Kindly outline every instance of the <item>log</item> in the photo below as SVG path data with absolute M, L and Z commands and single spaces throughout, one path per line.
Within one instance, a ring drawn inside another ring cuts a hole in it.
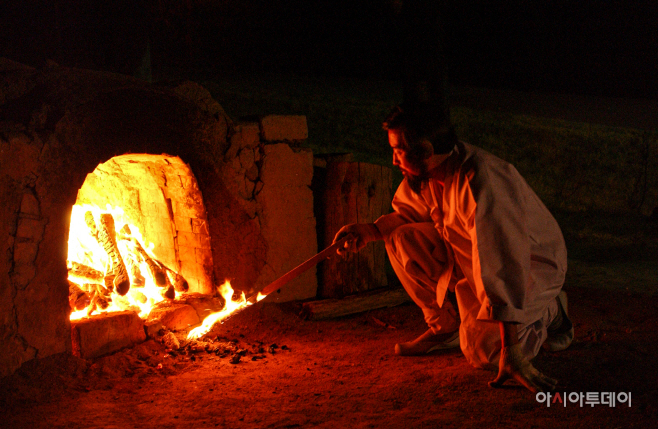
M 79 286 L 75 283 L 69 280 L 69 301 L 70 307 L 73 311 L 77 311 L 81 310 L 85 308 L 91 303 L 91 299 L 90 295 Z
M 350 296 L 340 299 L 331 299 L 307 302 L 303 304 L 301 315 L 304 318 L 310 320 L 318 320 L 331 319 L 364 312 L 381 308 L 392 307 L 413 301 L 404 289 L 388 289 L 382 292 L 366 294 L 359 294 Z
M 131 252 L 125 259 L 126 266 L 131 282 L 131 286 L 139 288 L 145 286 L 145 279 L 140 270 L 138 257 Z M 128 224 L 124 224 L 119 232 L 118 237 L 119 239 L 128 240 L 132 237 L 132 233 Z
M 108 308 L 111 301 L 111 291 L 106 288 L 102 285 L 98 284 L 85 284 L 83 287 L 87 290 L 90 296 L 90 303 L 87 309 L 87 315 L 89 316 L 97 309 L 104 309 Z
M 92 283 L 98 283 L 102 281 L 104 276 L 102 272 L 90 267 L 80 263 L 73 261 L 67 261 L 68 269 L 68 278 L 73 281 L 79 284 Z
M 178 292 L 187 292 L 189 289 L 189 285 L 187 281 L 181 275 L 174 271 L 169 268 L 159 261 L 154 259 L 154 261 L 166 275 L 167 287 L 172 286 Z
M 168 286 L 165 272 L 155 260 L 148 255 L 144 249 L 141 244 L 136 238 L 132 237 L 123 238 L 130 242 L 133 248 L 135 253 L 147 264 L 150 274 L 154 280 L 156 286 L 161 287 L 166 287 Z
M 130 242 L 135 251 L 139 255 L 138 257 L 146 262 L 157 286 L 162 287 L 167 289 L 163 293 L 163 297 L 169 298 L 172 295 L 171 286 L 173 286 L 174 291 L 185 292 L 189 291 L 189 284 L 181 275 L 167 267 L 159 261 L 150 257 L 145 251 L 137 239 L 133 237 L 129 225 L 124 224 L 119 233 L 118 238 Z M 139 270 L 138 261 L 130 259 L 136 256 L 132 255 L 126 258 L 126 264 L 132 276 L 138 282 L 141 277 L 141 285 L 143 286 L 144 278 Z
M 119 295 L 124 295 L 130 290 L 130 281 L 127 273 L 126 268 L 116 243 L 116 233 L 114 219 L 111 214 L 105 213 L 101 214 L 100 219 L 100 227 L 97 227 L 95 220 L 92 213 L 89 211 L 85 213 L 85 220 L 89 228 L 91 234 L 98 242 L 108 255 L 109 264 L 106 272 L 106 276 L 111 276 L 113 288 Z
M 319 239 L 321 247 L 329 247 L 339 229 L 345 225 L 353 223 L 372 223 L 380 216 L 389 212 L 391 203 L 392 172 L 390 168 L 377 165 L 357 162 L 346 162 L 340 158 L 336 161 L 330 157 L 326 162 L 325 176 L 322 189 L 315 190 L 321 201 L 316 210 L 316 217 L 320 227 L 321 235 Z M 384 244 L 382 241 L 369 244 L 358 253 L 350 253 L 342 258 L 331 258 L 318 266 L 320 289 L 319 296 L 323 298 L 338 298 L 387 286 L 386 265 L 387 258 Z

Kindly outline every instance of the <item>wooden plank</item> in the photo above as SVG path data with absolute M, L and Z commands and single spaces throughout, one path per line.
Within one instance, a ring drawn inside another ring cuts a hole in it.
M 370 223 L 389 210 L 391 190 L 391 172 L 390 168 L 364 163 L 333 161 L 329 159 L 326 164 L 324 189 L 317 191 L 322 201 L 318 206 L 323 208 L 323 213 L 315 213 L 324 235 L 321 239 L 322 246 L 329 246 L 339 229 L 345 225 L 356 223 Z M 386 286 L 386 253 L 383 241 L 370 244 L 356 254 L 350 253 L 344 257 L 322 262 L 318 268 L 320 284 L 319 296 L 323 298 L 337 298 Z
M 344 206 L 342 202 L 342 194 L 341 190 L 349 164 L 348 162 L 327 162 L 325 185 L 324 190 L 318 190 L 323 201 L 322 205 L 324 212 L 318 220 L 324 222 L 324 237 L 322 237 L 323 247 L 325 247 L 332 242 L 334 237 L 337 232 L 344 224 Z M 339 279 L 337 265 L 340 258 L 332 258 L 321 263 L 318 268 L 320 275 L 319 277 L 320 285 L 319 295 L 323 297 L 331 297 L 342 296 L 342 284 Z
M 302 317 L 311 320 L 316 320 L 331 319 L 364 312 L 382 308 L 392 307 L 412 301 L 404 289 L 388 289 L 381 292 L 368 294 L 361 294 L 349 296 L 341 299 L 329 299 L 304 303 L 301 314 Z

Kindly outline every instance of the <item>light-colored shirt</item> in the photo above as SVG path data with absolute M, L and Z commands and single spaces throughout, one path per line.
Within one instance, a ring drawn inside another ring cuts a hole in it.
M 412 222 L 433 222 L 448 249 L 449 256 L 437 285 L 437 300 L 441 306 L 449 286 L 465 279 L 481 306 L 476 319 L 512 322 L 526 324 L 538 320 L 548 305 L 558 294 L 564 282 L 567 264 L 567 251 L 561 231 L 555 219 L 539 198 L 513 166 L 488 152 L 466 143 L 458 142 L 454 151 L 441 165 L 432 171 L 429 182 L 418 195 L 413 192 L 405 179 L 397 190 L 392 203 L 394 212 L 380 217 L 375 223 L 385 238 L 397 227 Z

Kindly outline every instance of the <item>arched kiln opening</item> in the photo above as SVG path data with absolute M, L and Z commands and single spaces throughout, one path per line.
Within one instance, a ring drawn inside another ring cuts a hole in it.
M 144 320 L 154 305 L 163 300 L 172 300 L 184 292 L 211 294 L 213 266 L 207 217 L 202 196 L 195 178 L 188 165 L 177 156 L 142 154 L 128 154 L 115 157 L 100 165 L 86 177 L 72 210 L 68 244 L 69 301 L 72 309 L 71 320 L 89 315 L 115 311 L 136 311 Z

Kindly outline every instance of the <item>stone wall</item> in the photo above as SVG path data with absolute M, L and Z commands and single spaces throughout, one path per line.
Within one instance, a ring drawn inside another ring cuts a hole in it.
M 317 253 L 317 240 L 313 210 L 313 195 L 310 187 L 313 174 L 313 153 L 309 150 L 298 148 L 300 142 L 307 138 L 308 132 L 305 116 L 268 115 L 255 122 L 236 123 L 235 132 L 230 139 L 231 143 L 224 160 L 232 168 L 224 170 L 224 177 L 229 189 L 238 194 L 242 205 L 251 218 L 257 221 L 260 231 L 268 245 L 265 265 L 250 290 L 260 290 L 268 284 Z M 317 292 L 317 280 L 315 269 L 311 269 L 275 294 L 273 299 L 282 301 L 315 297 Z M 230 260 L 235 259 L 228 248 L 224 257 Z
M 230 278 L 235 289 L 250 294 L 313 255 L 317 249 L 310 187 L 313 165 L 311 153 L 291 148 L 307 136 L 305 117 L 269 116 L 255 122 L 235 124 L 202 87 L 191 82 L 156 86 L 122 75 L 49 65 L 41 70 L 0 59 L 0 256 L 0 377 L 11 373 L 28 360 L 71 351 L 66 258 L 71 209 L 88 174 L 112 158 L 129 154 L 163 155 L 165 159 L 181 158 L 197 181 L 205 207 L 212 259 L 212 271 L 209 275 L 214 287 Z M 196 249 L 203 239 L 188 241 L 205 229 L 202 217 L 182 215 L 189 206 L 172 204 L 171 210 L 177 209 L 176 238 Z M 280 300 L 315 297 L 316 279 L 311 271 L 275 296 Z M 164 217 L 164 209 L 152 207 Z

